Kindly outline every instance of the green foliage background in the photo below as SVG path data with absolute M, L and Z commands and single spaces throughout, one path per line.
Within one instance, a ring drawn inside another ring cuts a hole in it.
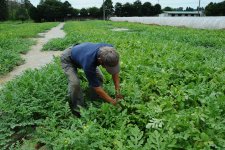
M 67 82 L 62 70 L 58 59 L 41 70 L 28 71 L 22 76 L 6 85 L 0 93 L 0 120 L 0 144 L 3 148 L 29 149 L 30 143 L 44 142 L 46 149 L 114 149 L 119 150 L 130 149 L 134 150 L 141 149 L 225 149 L 225 84 L 225 32 L 221 30 L 200 30 L 183 28 L 165 27 L 128 23 L 93 21 L 67 22 L 64 28 L 68 35 L 63 39 L 57 39 L 45 45 L 45 50 L 64 49 L 72 44 L 84 42 L 104 42 L 113 44 L 121 55 L 121 89 L 125 98 L 120 102 L 120 106 L 116 107 L 98 100 L 92 100 L 86 95 L 87 83 L 82 71 L 78 72 L 82 81 L 87 107 L 81 110 L 81 118 L 74 117 L 70 112 L 67 101 Z M 113 97 L 114 93 L 113 84 L 108 74 L 103 70 L 105 77 L 104 87 Z M 112 31 L 113 28 L 127 28 L 130 30 L 121 32 Z

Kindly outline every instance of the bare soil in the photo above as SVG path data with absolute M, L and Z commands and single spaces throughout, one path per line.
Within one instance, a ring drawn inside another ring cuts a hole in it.
M 130 29 L 124 28 L 113 28 L 112 31 L 128 31 Z

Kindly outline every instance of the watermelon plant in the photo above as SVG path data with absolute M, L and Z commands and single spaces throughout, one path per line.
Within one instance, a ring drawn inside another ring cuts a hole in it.
M 0 76 L 7 73 L 12 70 L 15 66 L 22 64 L 24 60 L 20 57 L 21 52 L 22 54 L 26 53 L 29 49 L 29 47 L 35 43 L 34 40 L 30 39 L 36 37 L 38 33 L 43 32 L 57 25 L 57 23 L 24 23 L 22 24 L 14 22 L 2 22 L 4 23 L 0 23 L 0 72 Z
M 153 26 L 123 22 L 83 21 L 85 22 L 67 22 L 64 28 L 68 35 L 58 43 L 57 39 L 47 44 L 44 49 L 48 50 L 58 48 L 63 49 L 75 43 L 87 42 L 104 42 L 113 44 L 120 54 L 121 71 L 120 75 L 122 92 L 125 98 L 115 107 L 102 101 L 90 99 L 87 92 L 88 86 L 83 71 L 78 72 L 84 92 L 86 107 L 81 109 L 81 118 L 77 118 L 71 114 L 68 104 L 67 87 L 67 80 L 63 72 L 58 58 L 52 63 L 40 70 L 29 70 L 22 76 L 10 82 L 1 90 L 0 99 L 0 145 L 2 149 L 32 149 L 39 144 L 45 149 L 111 149 L 120 150 L 129 149 L 134 150 L 141 149 L 145 150 L 166 149 L 225 149 L 225 66 L 225 30 L 202 30 L 182 28 Z M 104 88 L 113 96 L 115 91 L 109 75 L 103 70 L 105 77 Z M 126 28 L 130 30 L 118 32 L 111 30 L 115 28 Z

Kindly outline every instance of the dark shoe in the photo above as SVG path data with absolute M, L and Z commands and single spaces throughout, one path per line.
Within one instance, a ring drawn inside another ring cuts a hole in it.
M 76 111 L 73 109 L 71 109 L 72 114 L 79 118 L 81 118 L 80 112 Z
M 75 110 L 74 109 L 71 101 L 69 101 L 69 106 L 71 111 L 73 115 L 78 116 L 76 117 L 81 118 L 80 112 Z

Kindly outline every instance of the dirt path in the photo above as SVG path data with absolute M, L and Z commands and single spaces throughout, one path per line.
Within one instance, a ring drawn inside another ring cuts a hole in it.
M 22 57 L 25 61 L 26 62 L 22 65 L 17 67 L 11 72 L 2 77 L 0 77 L 0 90 L 4 84 L 4 83 L 11 80 L 17 76 L 22 74 L 23 72 L 24 71 L 28 69 L 40 68 L 49 63 L 53 60 L 54 56 L 59 56 L 61 53 L 61 51 L 41 51 L 42 48 L 44 44 L 45 44 L 50 40 L 54 38 L 63 38 L 65 35 L 64 31 L 60 29 L 64 26 L 64 23 L 60 23 L 57 27 L 52 28 L 52 29 L 45 33 L 40 33 L 38 34 L 42 37 L 38 38 L 36 38 L 37 44 L 32 46 L 30 51 L 27 54 L 23 55 L 22 56 Z

